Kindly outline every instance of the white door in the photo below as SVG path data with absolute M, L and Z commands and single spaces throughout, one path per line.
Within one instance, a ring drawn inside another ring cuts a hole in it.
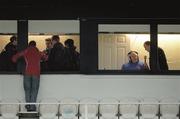
M 127 62 L 127 54 L 129 51 L 130 44 L 129 41 L 128 37 L 125 36 L 127 35 L 121 34 L 99 34 L 98 45 L 99 60 L 99 69 L 102 70 L 120 70 L 123 63 Z

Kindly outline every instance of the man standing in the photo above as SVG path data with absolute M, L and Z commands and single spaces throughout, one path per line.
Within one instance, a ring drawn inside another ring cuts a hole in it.
M 52 50 L 52 43 L 51 38 L 49 38 L 45 39 L 45 41 L 46 49 L 42 52 L 46 52 L 44 53 L 48 56 L 50 53 L 51 48 Z
M 43 51 L 44 54 L 46 54 L 47 58 L 48 59 L 50 52 L 52 48 L 52 43 L 51 38 L 49 38 L 45 39 L 45 41 L 46 49 L 44 50 Z M 49 70 L 48 65 L 48 61 L 42 61 L 41 64 L 41 70 L 44 71 L 48 71 Z
M 60 41 L 60 37 L 57 35 L 53 35 L 52 38 L 52 43 L 53 47 L 50 52 L 48 59 L 48 65 L 51 71 L 61 71 L 65 69 L 65 50 L 63 45 Z
M 167 71 L 168 70 L 168 66 L 166 56 L 162 48 L 158 47 L 158 69 L 161 71 Z M 146 41 L 145 43 L 144 41 L 144 47 L 146 51 L 150 52 L 150 41 Z
M 36 42 L 31 40 L 28 46 L 25 50 L 18 53 L 14 55 L 12 59 L 14 63 L 15 62 L 16 62 L 18 58 L 23 57 L 24 57 L 26 64 L 26 68 L 24 74 L 24 80 L 23 84 L 24 84 L 25 95 L 25 99 L 27 103 L 35 103 L 36 101 L 39 88 L 40 78 L 40 61 L 43 56 L 43 55 L 38 49 L 36 46 Z M 26 111 L 34 111 L 36 110 L 36 106 L 34 105 L 27 105 L 24 107 L 28 110 Z
M 65 48 L 66 58 L 65 57 L 66 63 L 66 70 L 79 70 L 80 66 L 80 56 L 79 52 L 76 51 L 76 46 L 74 46 L 74 41 L 72 39 L 68 39 L 63 43 L 65 44 Z
M 11 57 L 17 53 L 17 38 L 14 34 L 11 38 L 10 36 L 10 42 L 6 45 L 4 49 L 5 49 L 4 53 L 2 54 L 4 54 L 4 58 L 3 65 L 5 71 L 15 71 L 16 69 L 16 63 L 13 63 L 11 59 L 13 58 Z

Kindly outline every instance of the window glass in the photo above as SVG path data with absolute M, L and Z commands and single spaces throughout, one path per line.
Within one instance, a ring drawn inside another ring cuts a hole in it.
M 150 26 L 148 25 L 107 25 L 101 24 L 103 25 L 99 25 L 98 45 L 99 66 L 99 70 L 116 70 L 141 71 L 148 70 L 149 66 L 149 54 L 144 48 L 144 42 L 150 40 Z
M 29 42 L 33 40 L 35 41 L 39 50 L 44 53 L 47 57 L 46 59 L 41 61 L 41 70 L 44 71 L 75 71 L 79 70 L 80 64 L 80 46 L 79 27 L 79 21 L 75 20 L 49 20 L 37 21 L 31 20 L 33 21 L 29 21 L 29 39 L 28 37 Z
M 16 63 L 12 62 L 12 57 L 15 53 L 16 55 L 17 49 L 17 21 L 11 20 L 13 21 L 9 20 L 1 20 L 0 23 L 0 71 L 8 71 L 6 72 L 12 71 L 16 71 Z
M 162 70 L 179 70 L 180 68 L 180 55 L 179 57 L 178 52 L 180 49 L 179 45 L 180 43 L 180 25 L 158 25 L 158 44 L 159 50 L 158 55 L 159 61 L 159 68 Z

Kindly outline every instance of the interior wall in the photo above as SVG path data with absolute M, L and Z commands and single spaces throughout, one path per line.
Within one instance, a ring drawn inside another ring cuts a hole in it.
M 38 99 L 39 100 L 43 98 L 56 98 L 60 100 L 65 97 L 73 97 L 79 99 L 86 97 L 93 97 L 99 99 L 106 97 L 117 97 L 115 98 L 132 97 L 140 98 L 147 97 L 155 97 L 159 99 L 167 97 L 171 97 L 180 98 L 180 85 L 179 87 L 180 81 L 180 76 L 176 76 L 170 75 L 171 76 L 161 75 L 54 75 L 48 74 L 50 75 L 41 75 L 40 88 L 39 92 Z M 1 98 L 16 98 L 22 100 L 24 99 L 23 82 L 21 75 L 0 75 L 0 80 Z
M 29 21 L 28 25 L 29 29 L 28 28 L 29 33 L 49 33 L 53 34 L 66 33 L 80 33 L 79 27 L 80 29 L 79 20 L 29 20 L 28 23 Z
M 164 50 L 167 60 L 169 68 L 169 69 L 174 70 L 180 70 L 180 55 L 178 55 L 180 50 L 179 43 L 180 45 L 180 34 L 159 34 L 158 37 L 158 46 L 162 48 Z

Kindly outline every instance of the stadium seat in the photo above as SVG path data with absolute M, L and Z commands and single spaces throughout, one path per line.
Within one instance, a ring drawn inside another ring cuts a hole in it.
M 130 104 L 133 103 L 137 103 L 141 102 L 137 99 L 132 97 L 127 97 L 120 100 L 121 103 L 128 103 L 126 104 L 120 104 L 119 108 L 121 116 L 120 115 L 120 119 L 137 119 L 138 118 L 137 113 L 138 115 L 138 104 Z
M 78 115 L 77 117 L 78 111 L 78 104 L 72 104 L 73 103 L 79 103 L 79 101 L 73 98 L 63 98 L 62 100 L 61 98 L 61 103 L 68 103 L 66 104 L 61 104 L 60 107 L 59 112 L 61 115 L 61 117 L 59 118 L 64 119 L 78 119 Z M 70 103 L 71 103 L 71 104 L 67 104 Z
M 19 105 L 17 104 L 2 104 L 0 107 L 1 116 L 0 119 L 18 119 L 18 116 L 17 115 L 19 111 Z M 20 102 L 16 99 L 4 99 L 0 102 L 5 103 L 18 103 Z
M 100 119 L 118 119 L 118 115 L 117 117 L 118 111 L 118 106 L 119 100 L 115 99 L 117 98 L 112 98 L 110 97 L 108 98 L 104 98 L 100 100 L 100 103 L 115 103 L 113 104 L 100 104 L 100 109 L 99 107 L 100 115 L 101 113 Z M 118 104 L 115 104 L 116 103 Z
M 87 105 L 88 112 L 87 110 L 88 113 L 87 114 L 88 119 L 98 119 L 98 115 L 97 117 L 98 111 L 98 104 L 89 104 L 91 105 Z M 98 100 L 97 100 L 93 98 L 83 98 L 85 99 L 81 99 L 80 102 L 81 103 L 98 103 Z M 80 119 L 85 119 L 85 106 L 86 105 L 82 104 L 80 106 Z
M 161 115 L 160 119 L 178 119 L 177 115 L 179 114 L 179 105 L 177 104 L 161 104 L 160 107 L 160 111 Z M 171 98 L 167 98 L 161 99 L 161 101 L 159 102 L 164 103 L 179 103 L 179 100 L 175 98 L 173 98 L 169 97 Z
M 140 111 L 140 115 L 141 113 L 140 119 L 158 119 L 158 115 L 157 115 L 159 112 L 159 103 L 158 105 L 159 101 L 155 98 L 144 98 L 140 101 L 143 103 L 150 103 L 152 104 L 141 104 L 139 109 Z M 156 104 L 153 104 L 151 103 L 155 103 Z
M 58 119 L 58 109 L 59 105 L 57 104 L 40 104 L 39 107 L 40 119 Z M 43 99 L 39 102 L 42 103 L 58 103 L 58 100 L 51 98 L 46 98 L 48 99 Z

